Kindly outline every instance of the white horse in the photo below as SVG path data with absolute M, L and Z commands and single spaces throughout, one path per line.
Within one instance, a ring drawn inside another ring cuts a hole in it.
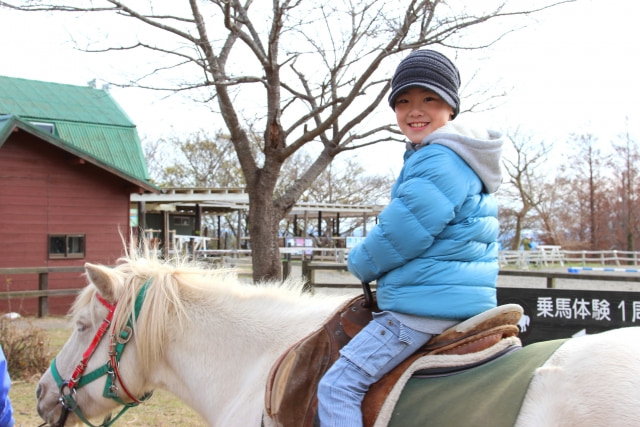
M 240 283 L 230 272 L 209 270 L 188 263 L 174 264 L 146 256 L 130 255 L 115 268 L 86 264 L 86 270 L 90 283 L 77 298 L 72 309 L 76 328 L 37 386 L 38 412 L 47 425 L 69 425 L 103 416 L 124 404 L 129 405 L 145 399 L 153 389 L 164 389 L 174 394 L 197 412 L 212 426 L 256 426 L 273 424 L 264 413 L 265 386 L 270 368 L 287 348 L 316 329 L 346 301 L 348 297 L 320 296 L 301 292 L 302 283 L 250 285 Z M 536 372 L 529 386 L 516 425 L 521 426 L 640 426 L 640 328 L 627 328 L 568 340 Z M 99 339 L 101 328 L 105 330 L 105 339 Z M 103 397 L 108 389 L 112 398 Z

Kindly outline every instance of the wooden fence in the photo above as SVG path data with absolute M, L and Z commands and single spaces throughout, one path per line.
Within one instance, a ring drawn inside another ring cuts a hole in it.
M 640 282 L 640 276 L 634 275 L 588 274 L 578 274 L 566 272 L 533 271 L 521 270 L 507 270 L 501 269 L 498 275 L 509 276 L 533 277 L 546 280 L 546 288 L 556 288 L 556 279 L 586 280 L 593 281 L 637 282 Z M 315 280 L 315 272 L 324 270 L 337 271 L 347 271 L 347 265 L 338 263 L 322 263 L 307 261 L 302 261 L 302 275 L 311 287 L 360 287 L 360 284 L 331 284 L 317 283 Z
M 38 274 L 37 289 L 14 291 L 0 291 L 0 299 L 33 298 L 38 298 L 38 317 L 49 316 L 49 304 L 48 297 L 76 295 L 80 292 L 81 288 L 67 289 L 48 289 L 49 274 L 64 273 L 84 273 L 84 266 L 69 266 L 65 267 L 35 267 L 13 268 L 0 268 L 0 276 L 27 274 Z M 636 275 L 610 274 L 574 274 L 567 272 L 557 272 L 501 269 L 499 274 L 512 276 L 535 277 L 546 280 L 546 288 L 555 288 L 556 279 L 568 279 L 598 281 L 640 282 L 640 276 Z M 347 263 L 313 262 L 309 260 L 302 260 L 302 276 L 306 279 L 310 286 L 329 287 L 360 287 L 360 284 L 331 284 L 315 283 L 315 272 L 320 270 L 341 271 L 347 271 Z M 576 251 L 568 255 L 580 254 L 579 259 L 598 259 L 604 262 L 611 262 L 622 261 L 621 252 L 617 251 L 584 253 L 589 251 Z M 635 261 L 637 266 L 637 252 L 632 253 L 623 253 L 625 262 Z M 285 277 L 290 273 L 291 262 L 284 260 L 283 265 L 283 270 Z M 573 258 L 563 258 L 565 262 Z M 570 251 L 562 251 L 566 254 Z M 617 257 L 613 256 L 614 252 Z
M 0 299 L 33 298 L 38 297 L 38 317 L 48 316 L 49 312 L 48 297 L 76 295 L 81 291 L 81 288 L 67 289 L 48 289 L 49 278 L 49 274 L 62 273 L 83 273 L 85 270 L 84 266 L 68 266 L 64 267 L 35 267 L 13 268 L 0 268 L 0 276 L 7 275 L 38 274 L 38 289 L 14 291 L 6 291 L 0 292 Z

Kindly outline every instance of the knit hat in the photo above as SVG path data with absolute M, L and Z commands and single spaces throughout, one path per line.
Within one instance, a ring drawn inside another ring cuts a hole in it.
M 390 107 L 395 110 L 395 101 L 399 94 L 413 87 L 418 87 L 431 90 L 441 97 L 454 110 L 453 119 L 458 115 L 460 106 L 458 91 L 460 84 L 460 76 L 457 68 L 447 57 L 433 50 L 416 50 L 399 63 L 391 82 L 391 93 L 388 99 Z

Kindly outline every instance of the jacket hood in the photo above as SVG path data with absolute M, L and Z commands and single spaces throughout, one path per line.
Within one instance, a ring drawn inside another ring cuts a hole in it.
M 424 139 L 415 149 L 431 144 L 438 144 L 448 147 L 461 157 L 472 169 L 482 181 L 487 193 L 495 193 L 502 182 L 502 173 L 500 164 L 502 148 L 504 141 L 503 136 L 500 132 L 489 130 L 480 130 L 468 127 L 459 123 L 449 122 L 424 138 Z

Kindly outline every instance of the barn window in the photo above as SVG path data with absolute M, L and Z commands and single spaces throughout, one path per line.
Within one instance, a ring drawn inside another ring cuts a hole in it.
M 53 135 L 55 134 L 55 128 L 54 124 L 50 123 L 36 122 L 31 122 L 32 124 L 45 132 L 49 133 Z
M 49 258 L 85 258 L 85 235 L 73 234 L 66 235 L 62 234 L 57 234 L 55 235 L 49 235 Z

